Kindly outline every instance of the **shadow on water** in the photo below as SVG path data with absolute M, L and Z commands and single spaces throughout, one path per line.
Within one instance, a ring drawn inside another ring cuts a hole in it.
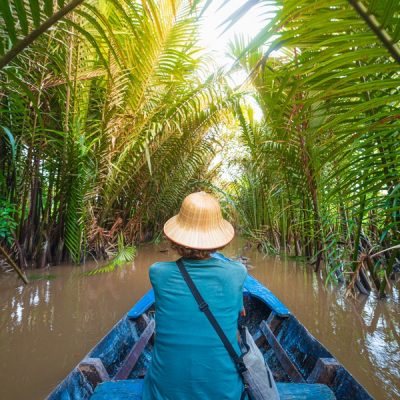
M 140 249 L 134 263 L 112 273 L 86 277 L 81 274 L 96 265 L 90 264 L 83 267 L 65 266 L 55 267 L 43 273 L 43 280 L 35 270 L 36 279 L 27 286 L 21 286 L 13 275 L 0 274 L 0 292 L 1 304 L 0 327 L 0 398 L 10 400 L 30 399 L 35 400 L 43 399 L 49 392 L 83 357 L 90 349 L 150 287 L 147 272 L 149 265 L 156 261 L 176 259 L 172 252 L 161 252 L 167 245 L 143 245 Z M 242 250 L 243 241 L 237 240 L 226 249 L 225 254 L 229 256 L 243 254 L 249 257 L 254 268 L 251 273 L 270 288 L 290 309 L 297 317 L 345 366 L 367 389 L 377 399 L 396 399 L 400 397 L 400 311 L 399 286 L 394 288 L 391 297 L 384 301 L 379 301 L 374 297 L 345 300 L 343 290 L 333 287 L 325 287 L 323 279 L 312 272 L 310 268 L 294 261 L 265 257 L 254 249 Z

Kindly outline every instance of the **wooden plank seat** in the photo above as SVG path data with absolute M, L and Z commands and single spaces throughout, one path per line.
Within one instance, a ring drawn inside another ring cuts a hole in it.
M 143 387 L 143 380 L 126 380 L 124 381 L 113 381 L 105 382 L 97 386 L 95 391 L 90 400 L 140 400 Z M 283 383 L 277 383 L 277 387 L 280 395 L 280 400 L 335 400 L 335 397 L 333 393 L 326 385 L 320 384 L 305 384 Z
M 261 332 L 263 333 L 281 365 L 290 378 L 292 382 L 297 383 L 305 383 L 305 380 L 296 366 L 291 360 L 284 349 L 282 347 L 267 323 L 263 320 L 260 325 Z
M 154 333 L 155 329 L 155 320 L 150 320 L 147 326 L 141 335 L 139 339 L 134 345 L 131 351 L 128 355 L 124 361 L 123 365 L 121 366 L 119 370 L 114 377 L 114 380 L 124 380 L 128 378 L 130 374 L 140 357 L 144 349 L 148 343 L 150 339 Z

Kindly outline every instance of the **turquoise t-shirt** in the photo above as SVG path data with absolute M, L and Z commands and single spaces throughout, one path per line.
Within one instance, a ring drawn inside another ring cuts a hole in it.
M 197 303 L 183 279 L 175 262 L 160 262 L 151 265 L 149 275 L 155 294 L 155 306 L 156 334 L 151 364 L 145 378 L 144 385 L 143 400 L 240 400 L 243 388 L 242 382 L 232 360 L 217 334 L 204 314 L 200 311 Z M 239 347 L 237 341 L 237 325 L 238 315 L 243 307 L 243 285 L 248 270 L 239 262 L 211 258 L 204 260 L 194 260 L 184 259 L 184 263 L 191 277 L 233 346 L 239 354 Z

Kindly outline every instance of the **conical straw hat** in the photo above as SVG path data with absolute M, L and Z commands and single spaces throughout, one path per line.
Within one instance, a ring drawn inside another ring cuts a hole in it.
M 181 206 L 179 213 L 167 221 L 164 226 L 164 233 L 170 240 L 180 245 L 190 248 L 202 250 L 217 249 L 226 245 L 234 238 L 234 229 L 230 223 L 223 219 L 219 203 L 214 197 L 207 193 L 203 192 L 197 192 L 189 195 L 185 198 Z

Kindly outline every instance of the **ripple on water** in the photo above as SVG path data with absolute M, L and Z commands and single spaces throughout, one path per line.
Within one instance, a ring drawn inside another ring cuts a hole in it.
M 149 265 L 156 261 L 176 259 L 172 252 L 160 252 L 166 245 L 142 245 L 133 264 L 109 274 L 83 277 L 81 273 L 96 266 L 92 264 L 83 267 L 69 266 L 53 267 L 50 272 L 35 273 L 36 278 L 27 286 L 22 286 L 12 274 L 0 274 L 1 315 L 0 320 L 0 369 L 8 372 L 0 374 L 1 397 L 10 400 L 28 399 L 33 400 L 43 399 L 50 391 L 84 356 L 90 349 L 150 287 L 147 272 Z M 392 296 L 380 302 L 373 295 L 369 298 L 345 299 L 343 289 L 325 285 L 323 276 L 313 273 L 312 268 L 289 260 L 266 257 L 254 249 L 243 250 L 243 241 L 237 239 L 224 251 L 228 256 L 243 255 L 248 256 L 253 267 L 251 273 L 270 288 L 289 308 L 317 339 L 321 341 L 367 389 L 377 399 L 398 399 L 400 395 L 400 322 L 399 285 L 395 286 Z

